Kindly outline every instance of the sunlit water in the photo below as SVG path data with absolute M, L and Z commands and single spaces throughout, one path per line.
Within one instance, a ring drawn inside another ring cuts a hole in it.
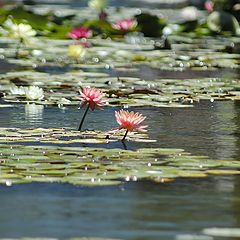
M 147 182 L 126 183 L 116 187 L 80 187 L 64 184 L 37 184 L 17 185 L 10 187 L 0 186 L 0 237 L 52 237 L 65 238 L 85 236 L 110 237 L 125 239 L 175 239 L 178 234 L 201 234 L 202 229 L 206 227 L 240 227 L 239 207 L 240 199 L 240 177 L 226 176 L 212 178 L 191 180 L 187 179 L 165 184 L 155 184 Z M 182 148 L 196 155 L 206 155 L 214 159 L 233 158 L 239 160 L 240 150 L 240 102 L 227 101 L 221 102 L 204 101 L 197 104 L 192 108 L 157 108 L 147 107 L 135 109 L 147 116 L 146 122 L 149 126 L 149 137 L 158 141 L 154 143 L 135 143 L 127 142 L 127 147 L 132 150 L 141 147 L 165 147 Z M 38 105 L 16 105 L 10 108 L 0 108 L 0 127 L 36 128 L 41 127 L 47 128 L 60 127 L 76 129 L 83 112 L 76 107 L 57 108 Z M 84 127 L 90 129 L 107 130 L 117 126 L 114 117 L 114 109 L 106 108 L 101 111 L 90 112 Z M 103 145 L 107 147 L 122 147 L 119 142 L 112 145 Z

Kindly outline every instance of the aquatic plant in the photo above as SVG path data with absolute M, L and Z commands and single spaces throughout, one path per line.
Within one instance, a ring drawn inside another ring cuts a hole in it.
M 40 100 L 44 98 L 44 93 L 43 89 L 38 87 L 39 86 L 31 86 L 27 87 L 12 85 L 9 89 L 11 95 L 17 95 L 21 96 L 26 97 L 27 100 Z
M 129 31 L 133 29 L 137 26 L 137 24 L 136 20 L 135 20 L 131 18 L 127 18 L 119 20 L 111 25 L 113 26 L 112 27 L 115 29 L 122 31 Z
M 145 119 L 146 117 L 141 114 L 140 113 L 131 111 L 131 112 L 125 110 L 121 110 L 119 111 L 115 111 L 115 115 L 117 123 L 121 126 L 120 127 L 113 131 L 118 131 L 122 129 L 126 129 L 126 131 L 124 137 L 123 136 L 122 141 L 124 141 L 128 133 L 128 132 L 137 131 L 146 131 L 147 125 L 140 125 Z
M 4 36 L 14 39 L 18 40 L 19 41 L 16 48 L 16 57 L 18 57 L 20 48 L 22 43 L 24 44 L 28 44 L 34 41 L 34 38 L 37 33 L 29 24 L 21 23 L 17 24 L 12 21 L 11 19 L 7 19 L 3 24 L 3 28 L 4 27 L 1 31 L 2 32 Z
M 223 11 L 214 11 L 208 16 L 207 21 L 207 25 L 209 29 L 213 32 L 218 33 L 222 33 L 226 32 L 230 33 L 234 35 L 240 35 L 240 27 L 238 22 L 236 18 L 231 14 L 227 12 Z
M 89 108 L 93 111 L 96 108 L 100 108 L 104 105 L 104 101 L 102 99 L 104 95 L 101 90 L 98 89 L 94 87 L 93 88 L 89 87 L 84 87 L 83 86 L 82 91 L 79 91 L 81 95 L 81 101 L 82 99 L 81 108 L 82 108 L 87 105 L 86 111 L 85 112 L 80 123 L 78 130 L 81 131 L 82 126 Z
M 103 20 L 105 21 L 107 17 L 107 13 L 104 10 L 106 7 L 108 3 L 108 1 L 106 0 L 90 0 L 88 3 L 89 7 L 99 12 L 99 20 Z
M 89 38 L 92 37 L 92 31 L 89 29 L 85 27 L 81 26 L 82 27 L 78 27 L 71 30 L 72 31 L 68 33 L 68 36 L 73 39 Z
M 39 86 L 31 86 L 24 88 L 25 92 L 25 95 L 26 99 L 31 100 L 40 100 L 44 98 L 44 94 L 43 89 L 38 87 Z
M 207 0 L 204 4 L 205 9 L 210 13 L 214 11 L 214 3 L 213 2 L 208 0 L 208 2 Z
M 12 95 L 25 95 L 25 88 L 22 86 L 19 87 L 15 85 L 12 85 L 9 90 Z
M 33 38 L 36 34 L 36 32 L 29 24 L 21 23 L 17 24 L 15 23 L 10 19 L 6 20 L 3 24 L 5 32 L 4 30 L 5 35 L 11 38 L 20 40 L 21 41 L 25 43 L 29 43 Z
M 160 37 L 162 34 L 162 29 L 166 26 L 166 22 L 164 18 L 159 18 L 158 16 L 154 15 L 144 12 L 142 12 L 142 13 L 135 16 L 136 20 L 138 25 L 139 31 L 143 33 L 145 37 Z
M 98 11 L 100 11 L 106 8 L 108 1 L 106 0 L 90 0 L 88 3 L 89 7 Z
M 77 44 L 75 45 L 69 45 L 68 50 L 68 56 L 75 59 L 80 60 L 84 58 L 86 54 L 86 50 L 84 46 L 81 44 Z
M 181 15 L 185 21 L 196 21 L 198 19 L 199 15 L 197 8 L 193 6 L 188 6 L 190 7 L 186 7 L 181 10 Z

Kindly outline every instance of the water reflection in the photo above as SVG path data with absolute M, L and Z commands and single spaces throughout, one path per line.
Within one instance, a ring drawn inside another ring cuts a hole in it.
M 240 160 L 240 101 L 236 101 L 234 104 L 236 115 L 235 113 L 234 121 L 236 125 L 236 129 L 234 133 L 234 134 L 236 138 L 236 144 L 237 146 L 235 154 L 236 158 L 236 159 Z
M 26 123 L 30 123 L 33 127 L 36 123 L 37 125 L 41 123 L 42 123 L 43 117 L 43 113 L 44 107 L 43 105 L 31 104 L 26 104 L 25 107 L 25 115 Z
M 235 177 L 234 180 L 234 193 L 233 204 L 235 219 L 235 227 L 240 227 L 240 187 L 240 177 Z M 234 103 L 234 105 L 236 113 L 234 120 L 237 127 L 236 128 L 235 134 L 236 142 L 235 157 L 238 160 L 240 160 L 240 101 L 238 101 Z
M 127 149 L 134 149 L 142 147 L 153 147 L 182 148 L 196 155 L 206 155 L 215 159 L 228 159 L 230 158 L 239 159 L 240 148 L 239 133 L 239 112 L 232 101 L 216 102 L 204 101 L 197 104 L 192 108 L 152 108 L 154 107 L 135 108 L 134 110 L 140 112 L 147 117 L 146 124 L 149 125 L 149 135 L 151 139 L 156 139 L 157 143 L 136 143 L 129 141 L 125 142 Z M 82 115 L 84 111 L 79 110 L 77 106 L 63 108 L 51 107 L 44 107 L 41 105 L 17 105 L 13 108 L 0 109 L 0 127 L 10 127 L 31 128 L 35 127 L 50 128 L 67 128 L 76 130 Z M 118 125 L 114 118 L 114 108 L 106 108 L 101 111 L 91 111 L 87 116 L 83 129 L 98 129 L 103 131 L 107 131 L 112 128 L 116 128 Z M 109 144 L 99 146 L 109 148 L 116 147 L 123 148 L 122 143 L 119 142 L 114 144 Z M 72 145 L 79 146 L 78 144 Z
M 229 101 L 230 102 L 226 102 L 223 104 L 218 104 L 216 107 L 216 111 L 214 111 L 215 117 L 215 124 L 211 126 L 211 127 L 215 133 L 215 138 L 214 140 L 216 148 L 216 155 L 218 159 L 226 158 L 231 158 L 235 156 L 235 150 L 237 149 L 236 142 L 236 138 L 235 133 L 237 129 L 237 126 L 235 122 L 236 115 L 237 115 L 234 103 Z M 225 150 L 228 149 L 228 151 Z
M 197 155 L 206 155 L 216 159 L 231 158 L 235 158 L 235 151 L 239 146 L 235 145 L 236 140 L 234 134 L 237 128 L 234 120 L 236 113 L 232 102 L 216 102 L 204 101 L 195 105 L 195 108 L 178 109 L 180 108 L 166 108 L 158 109 L 158 108 L 146 110 L 144 113 L 148 118 L 148 124 L 150 127 L 151 138 L 159 140 L 155 145 L 165 147 L 182 148 Z
M 79 187 L 63 184 L 34 184 L 14 186 L 10 188 L 4 186 L 0 190 L 0 209 L 1 213 L 0 218 L 0 237 L 52 237 L 65 238 L 87 236 L 106 237 L 110 238 L 129 239 L 173 240 L 177 234 L 190 233 L 200 233 L 203 228 L 208 227 L 222 226 L 229 227 L 234 224 L 233 208 L 231 202 L 231 195 L 226 195 L 225 192 L 215 188 L 215 179 L 205 179 L 200 181 L 196 180 L 186 180 L 175 183 L 161 184 L 154 184 L 146 182 L 140 182 L 127 184 L 123 187 L 103 187 L 97 188 Z M 11 230 L 14 224 L 14 231 Z

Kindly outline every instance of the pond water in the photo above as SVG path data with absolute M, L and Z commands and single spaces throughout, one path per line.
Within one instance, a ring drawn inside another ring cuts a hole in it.
M 209 177 L 204 179 L 180 179 L 172 183 L 158 184 L 147 182 L 139 182 L 125 183 L 116 187 L 78 187 L 66 184 L 45 184 L 35 183 L 0 187 L 0 237 L 37 237 L 66 238 L 86 236 L 119 238 L 120 239 L 187 239 L 180 234 L 201 234 L 203 228 L 216 227 L 238 227 L 240 223 L 239 213 L 240 193 L 240 177 L 236 176 Z M 207 155 L 214 159 L 234 159 L 239 160 L 240 152 L 240 101 L 203 101 L 190 108 L 157 108 L 147 107 L 136 109 L 148 117 L 146 123 L 150 125 L 149 133 L 150 137 L 158 140 L 156 144 L 127 142 L 127 148 L 132 149 L 147 146 L 182 148 L 196 155 Z M 77 127 L 82 112 L 75 107 L 58 108 L 39 105 L 14 105 L 14 107 L 6 108 L 0 108 L 0 127 L 8 127 L 33 128 L 42 127 L 46 128 L 61 127 L 73 129 Z M 95 111 L 90 113 L 87 119 L 87 127 L 91 129 L 95 127 L 104 130 L 117 126 L 115 122 L 109 120 L 116 109 L 107 108 L 102 111 Z M 121 147 L 121 143 L 115 143 L 103 147 Z M 205 239 L 219 239 L 210 237 Z
M 240 115 L 240 101 L 216 101 L 212 102 L 208 101 L 201 101 L 200 103 L 196 103 L 194 107 L 188 108 L 164 108 L 142 107 L 135 108 L 133 109 L 140 112 L 147 117 L 146 122 L 149 126 L 149 137 L 158 141 L 155 143 L 147 143 L 149 147 L 161 147 L 182 148 L 195 155 L 205 155 L 215 159 L 225 159 L 232 158 L 239 160 L 239 138 L 240 121 L 239 123 Z M 15 128 L 62 128 L 77 129 L 79 122 L 84 111 L 79 110 L 78 106 L 61 108 L 55 107 L 45 107 L 42 105 L 29 104 L 23 105 L 19 104 L 8 108 L 0 108 L 0 127 Z M 114 114 L 114 110 L 119 110 L 119 108 L 106 108 L 100 111 L 89 112 L 84 127 L 90 130 L 97 129 L 105 131 L 117 127 L 115 120 L 109 121 Z M 128 149 L 133 149 L 146 147 L 146 143 L 127 142 Z M 116 147 L 122 147 L 121 143 L 106 144 L 101 146 L 109 148 Z M 88 144 L 84 144 L 84 146 L 95 146 Z
M 19 185 L 11 188 L 1 187 L 0 196 L 1 222 L 0 229 L 1 237 L 53 237 L 64 238 L 84 236 L 110 237 L 124 239 L 174 239 L 177 234 L 199 234 L 204 227 L 234 227 L 239 226 L 239 208 L 240 194 L 239 189 L 240 179 L 233 177 L 222 177 L 217 179 L 211 178 L 202 180 L 182 181 L 161 185 L 144 182 L 132 183 L 117 187 L 103 187 L 97 188 L 77 187 L 70 185 L 48 184 L 39 184 Z

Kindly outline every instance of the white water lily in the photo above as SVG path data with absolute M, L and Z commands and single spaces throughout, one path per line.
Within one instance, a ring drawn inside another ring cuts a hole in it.
M 68 56 L 72 58 L 79 59 L 83 59 L 85 57 L 87 50 L 86 52 L 86 48 L 80 45 L 70 45 L 68 49 Z
M 26 99 L 31 100 L 40 100 L 44 98 L 44 94 L 43 89 L 38 87 L 39 86 L 28 86 L 30 87 L 26 87 L 25 90 L 25 95 Z
M 4 29 L 3 31 L 2 31 L 5 36 L 15 39 L 17 39 L 25 43 L 30 43 L 34 38 L 36 34 L 36 31 L 28 24 L 22 23 L 18 24 L 12 23 L 14 22 L 10 19 L 6 20 L 3 25 Z
M 197 8 L 193 6 L 188 6 L 190 7 L 186 7 L 182 9 L 181 14 L 181 15 L 185 21 L 194 21 L 198 19 L 199 15 L 198 9 Z
M 98 11 L 100 11 L 104 9 L 105 8 L 106 8 L 108 1 L 106 0 L 90 0 L 88 3 L 89 7 Z
M 167 36 L 173 34 L 173 33 L 177 33 L 177 32 L 181 31 L 181 29 L 180 25 L 176 24 L 168 24 L 168 25 L 164 27 L 162 31 L 163 35 Z
M 12 85 L 9 90 L 11 94 L 16 95 L 25 95 L 25 87 L 21 86 L 19 87 L 15 85 Z

